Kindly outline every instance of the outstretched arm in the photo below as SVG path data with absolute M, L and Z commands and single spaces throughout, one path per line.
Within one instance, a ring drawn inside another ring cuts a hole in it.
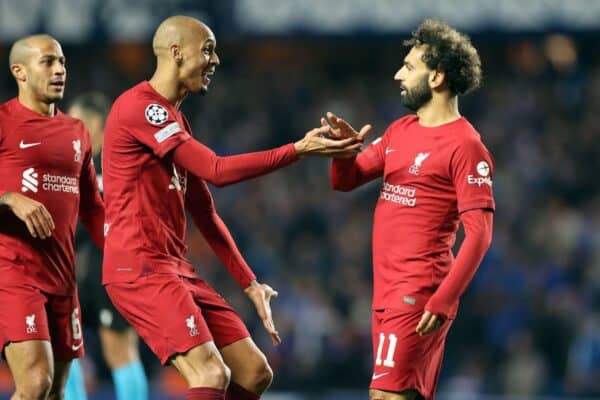
M 224 186 L 263 175 L 284 167 L 296 161 L 304 155 L 318 155 L 355 154 L 361 148 L 354 139 L 340 140 L 328 139 L 322 136 L 328 130 L 324 128 L 317 128 L 307 133 L 305 137 L 298 142 L 270 150 L 255 152 L 223 157 L 218 156 L 206 146 L 198 141 L 191 139 L 177 145 L 173 153 L 175 163 L 186 169 L 192 174 L 217 186 Z

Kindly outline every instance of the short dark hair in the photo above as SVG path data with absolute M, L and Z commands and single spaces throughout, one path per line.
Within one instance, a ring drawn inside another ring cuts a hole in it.
M 465 94 L 481 86 L 482 76 L 481 61 L 478 53 L 472 44 L 468 36 L 457 31 L 444 22 L 429 19 L 424 21 L 412 35 L 412 38 L 404 42 L 404 46 L 426 46 L 422 59 L 429 69 L 445 71 L 445 80 L 451 93 L 455 95 Z
M 105 119 L 108 114 L 110 107 L 111 103 L 109 99 L 105 94 L 96 91 L 92 91 L 81 94 L 77 96 L 71 101 L 70 105 L 71 107 L 76 106 L 82 108 L 84 112 L 89 113 L 93 113 L 101 115 L 102 119 Z

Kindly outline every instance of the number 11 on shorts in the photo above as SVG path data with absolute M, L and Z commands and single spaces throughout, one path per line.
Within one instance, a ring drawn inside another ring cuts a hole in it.
M 385 333 L 379 333 L 379 341 L 376 356 L 375 365 L 378 366 L 382 365 L 390 368 L 394 367 L 395 363 L 393 359 L 397 343 L 397 336 L 394 334 L 389 334 L 388 337 L 389 344 L 387 348 L 387 352 L 386 357 L 383 361 L 381 358 L 386 337 Z

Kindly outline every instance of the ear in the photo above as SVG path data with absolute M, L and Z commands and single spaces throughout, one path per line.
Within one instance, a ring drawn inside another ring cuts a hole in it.
M 443 71 L 438 70 L 434 70 L 430 76 L 429 83 L 431 88 L 434 89 L 441 87 L 444 84 L 445 80 L 445 72 Z
M 177 65 L 180 65 L 183 60 L 183 56 L 182 54 L 181 47 L 176 44 L 172 44 L 170 48 L 170 53 L 173 59 Z
M 10 67 L 11 72 L 14 77 L 17 81 L 22 81 L 22 82 L 26 81 L 27 76 L 25 68 L 26 67 L 22 64 L 12 64 Z

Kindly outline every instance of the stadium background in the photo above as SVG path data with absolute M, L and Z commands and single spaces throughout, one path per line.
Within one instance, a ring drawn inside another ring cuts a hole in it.
M 100 90 L 113 97 L 151 74 L 154 64 L 149 41 L 154 29 L 164 17 L 179 13 L 196 16 L 210 24 L 216 34 L 221 62 L 207 96 L 190 96 L 183 105 L 197 137 L 221 155 L 263 149 L 300 138 L 328 109 L 356 124 L 373 123 L 375 139 L 390 122 L 407 112 L 400 104 L 398 85 L 392 79 L 405 54 L 401 42 L 425 17 L 438 17 L 469 33 L 481 55 L 485 73 L 484 88 L 460 100 L 461 111 L 476 127 L 496 159 L 495 192 L 497 203 L 493 245 L 463 299 L 460 314 L 450 334 L 439 390 L 441 399 L 553 399 L 600 398 L 600 202 L 597 178 L 600 168 L 600 1 L 506 0 L 419 1 L 363 0 L 318 1 L 268 0 L 195 1 L 191 0 L 0 0 L 0 101 L 5 101 L 17 93 L 7 65 L 8 49 L 17 37 L 45 31 L 61 40 L 68 62 L 68 78 L 63 110 L 74 95 L 90 90 Z M 258 277 L 280 291 L 272 308 L 284 343 L 273 349 L 251 306 L 192 227 L 189 232 L 189 255 L 202 277 L 212 283 L 242 315 L 275 369 L 275 382 L 266 399 L 365 399 L 371 364 L 369 303 L 371 295 L 370 228 L 379 182 L 374 182 L 348 195 L 329 190 L 327 159 L 308 159 L 270 176 L 213 191 L 217 207 Z M 95 332 L 87 328 L 84 366 L 92 399 L 112 399 L 112 389 Z M 153 398 L 183 397 L 183 385 L 171 369 L 162 367 L 144 350 L 144 363 L 152 383 Z M 0 364 L 0 392 L 8 399 L 11 381 L 6 365 Z

